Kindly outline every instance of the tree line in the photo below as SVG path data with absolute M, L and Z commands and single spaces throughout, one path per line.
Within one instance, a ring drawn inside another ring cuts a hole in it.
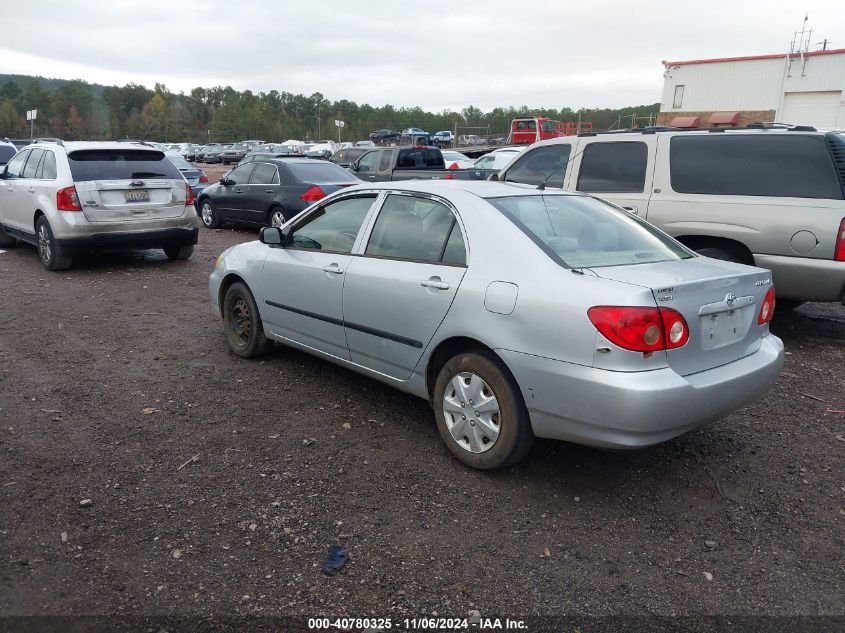
M 343 140 L 362 140 L 373 130 L 384 128 L 399 130 L 413 126 L 433 131 L 458 129 L 458 133 L 473 133 L 481 135 L 506 135 L 511 119 L 520 116 L 544 116 L 564 122 L 591 121 L 595 130 L 629 126 L 639 118 L 640 126 L 659 111 L 659 103 L 615 109 L 530 108 L 496 108 L 488 112 L 471 105 L 458 112 L 446 110 L 438 113 L 428 112 L 419 107 L 372 106 L 347 100 L 331 101 L 318 92 L 308 96 L 273 90 L 267 92 L 237 91 L 231 87 L 195 88 L 188 93 L 173 93 L 160 83 L 152 89 L 133 83 L 122 86 L 103 86 L 80 80 L 56 80 L 20 75 L 0 75 L 0 137 L 29 138 L 30 128 L 24 114 L 33 108 L 38 112 L 35 127 L 36 136 L 50 136 L 73 140 L 115 140 L 130 138 L 170 142 L 202 142 L 254 139 L 274 140 L 338 138 L 334 120 L 346 121 L 341 131 Z

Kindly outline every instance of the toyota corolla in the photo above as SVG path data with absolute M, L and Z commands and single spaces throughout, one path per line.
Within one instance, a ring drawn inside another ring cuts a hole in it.
M 764 269 L 699 256 L 651 225 L 617 207 L 587 195 L 485 182 L 410 181 L 351 187 L 327 197 L 279 227 L 264 227 L 259 240 L 230 248 L 219 257 L 209 283 L 210 297 L 233 353 L 250 359 L 270 351 L 274 341 L 295 347 L 431 401 L 440 435 L 453 455 L 474 468 L 493 469 L 515 463 L 528 453 L 535 436 L 610 448 L 634 448 L 656 444 L 695 429 L 762 395 L 775 380 L 783 363 L 783 343 L 768 330 L 776 299 L 771 274 Z

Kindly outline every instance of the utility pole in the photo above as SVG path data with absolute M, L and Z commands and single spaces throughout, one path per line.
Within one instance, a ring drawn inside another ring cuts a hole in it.
M 318 129 L 317 140 L 321 140 L 321 128 L 320 109 L 320 105 L 321 105 L 318 101 L 317 108 L 317 116 L 316 114 Z

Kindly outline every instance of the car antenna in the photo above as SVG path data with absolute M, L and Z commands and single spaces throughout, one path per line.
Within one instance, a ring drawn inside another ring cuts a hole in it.
M 565 163 L 560 167 L 556 169 L 549 173 L 545 179 L 537 186 L 537 190 L 544 191 L 546 187 L 546 184 L 551 177 L 557 173 L 562 169 L 565 171 L 569 164 L 570 163 L 584 152 L 587 146 L 585 146 L 582 150 L 578 152 L 574 155 Z

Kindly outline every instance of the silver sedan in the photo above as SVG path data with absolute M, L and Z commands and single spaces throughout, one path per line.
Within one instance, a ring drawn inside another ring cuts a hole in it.
M 783 344 L 769 330 L 775 298 L 769 271 L 699 256 L 646 222 L 606 202 L 585 195 L 487 182 L 410 181 L 353 187 L 323 199 L 279 228 L 263 228 L 259 241 L 238 245 L 220 254 L 209 282 L 210 299 L 233 352 L 244 358 L 268 352 L 277 340 L 431 401 L 441 437 L 455 457 L 475 468 L 492 469 L 515 463 L 528 452 L 536 436 L 611 448 L 635 448 L 659 443 L 707 423 L 756 398 L 774 382 L 783 363 Z

